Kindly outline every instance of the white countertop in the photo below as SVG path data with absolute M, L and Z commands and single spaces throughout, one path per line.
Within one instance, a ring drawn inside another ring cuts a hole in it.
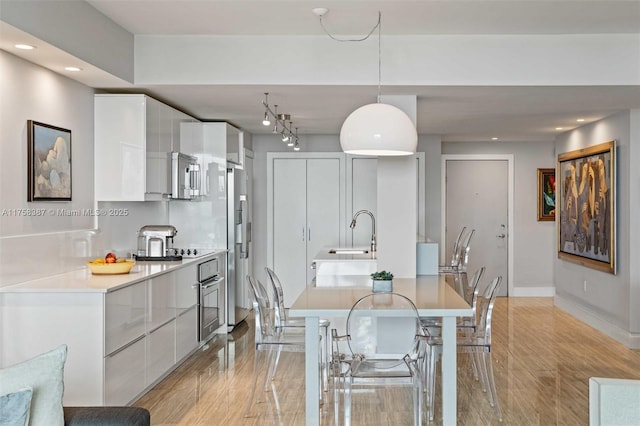
M 93 275 L 88 267 L 60 274 L 29 281 L 10 286 L 0 288 L 0 293 L 37 292 L 41 293 L 54 292 L 71 292 L 75 293 L 86 292 L 93 292 L 104 293 L 139 282 L 164 273 L 181 268 L 190 264 L 199 263 L 225 251 L 219 250 L 207 255 L 196 258 L 186 258 L 180 261 L 136 261 L 136 263 L 128 274 L 106 275 Z

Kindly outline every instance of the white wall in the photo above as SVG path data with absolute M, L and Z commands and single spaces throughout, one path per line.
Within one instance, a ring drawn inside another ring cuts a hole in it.
M 4 51 L 0 51 L 0 135 L 0 287 L 27 279 L 81 267 L 83 262 L 82 256 L 87 256 L 99 243 L 99 235 L 94 230 L 94 218 L 88 215 L 66 216 L 61 213 L 93 208 L 93 89 L 23 60 Z M 30 119 L 71 130 L 72 201 L 62 202 L 27 202 L 27 122 Z M 25 216 L 15 212 L 21 209 L 45 209 L 42 216 Z
M 554 287 L 553 263 L 556 256 L 555 222 L 537 222 L 537 168 L 546 168 L 555 167 L 554 145 L 550 142 L 534 142 L 524 143 L 502 142 L 472 143 L 451 143 L 443 143 L 442 154 L 514 154 L 514 229 L 510 231 L 514 236 L 514 272 L 513 285 L 515 293 L 526 293 L 526 287 Z
M 616 227 L 616 253 L 617 275 L 599 271 L 560 259 L 554 261 L 556 284 L 556 304 L 622 342 L 632 347 L 640 347 L 640 323 L 637 311 L 639 289 L 638 272 L 637 243 L 640 237 L 637 221 L 639 210 L 638 191 L 640 187 L 638 165 L 640 161 L 640 150 L 637 145 L 640 123 L 640 114 L 635 110 L 622 112 L 564 134 L 556 139 L 556 149 L 558 154 L 575 150 L 613 140 L 616 140 Z M 584 280 L 588 290 L 584 291 Z
M 128 209 L 128 213 L 123 216 L 102 217 L 98 225 L 94 216 L 82 213 L 82 209 L 94 209 L 94 89 L 0 50 L 0 158 L 0 287 L 85 267 L 86 259 L 105 255 L 106 251 L 115 250 L 123 254 L 136 246 L 136 231 L 144 224 L 165 224 L 168 218 L 167 202 L 141 203 L 111 203 L 104 206 Z M 72 130 L 72 201 L 60 202 L 27 202 L 27 122 L 30 119 Z M 27 210 L 42 209 L 42 216 L 24 216 Z M 63 215 L 64 211 L 78 215 Z
M 417 152 L 425 152 L 425 216 L 426 221 L 424 238 L 435 242 L 439 242 L 441 233 L 442 220 L 441 215 L 441 174 L 440 170 L 441 164 L 442 145 L 440 135 L 419 135 Z

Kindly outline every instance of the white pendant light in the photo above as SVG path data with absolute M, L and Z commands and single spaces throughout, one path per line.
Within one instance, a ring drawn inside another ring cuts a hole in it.
M 345 153 L 351 154 L 375 156 L 403 156 L 415 154 L 417 146 L 417 131 L 415 125 L 409 116 L 402 110 L 394 106 L 380 102 L 381 72 L 381 12 L 379 12 L 377 23 L 365 37 L 358 39 L 338 39 L 330 34 L 323 25 L 322 17 L 329 11 L 324 8 L 317 8 L 312 11 L 319 16 L 320 24 L 327 35 L 336 41 L 365 41 L 378 28 L 378 92 L 377 103 L 365 105 L 352 112 L 346 119 L 341 127 L 340 136 L 341 147 Z
M 417 145 L 417 131 L 412 121 L 405 112 L 394 106 L 383 103 L 373 103 L 361 107 L 352 112 L 343 123 L 340 133 L 340 144 L 345 153 L 352 154 L 378 156 L 396 156 L 411 155 L 415 153 Z

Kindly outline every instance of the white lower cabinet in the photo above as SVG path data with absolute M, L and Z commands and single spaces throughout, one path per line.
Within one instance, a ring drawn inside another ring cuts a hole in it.
M 105 299 L 105 356 L 110 354 L 118 349 L 123 347 L 145 334 L 146 300 L 146 281 L 122 288 L 113 292 L 107 293 Z
M 176 319 L 176 361 L 180 361 L 198 347 L 197 323 L 198 317 L 197 305 L 196 304 L 179 315 Z
M 105 358 L 105 374 L 104 397 L 104 404 L 108 406 L 116 406 L 127 405 L 146 388 L 146 362 L 145 349 L 146 338 L 144 336 Z
M 146 338 L 147 350 L 147 385 L 151 385 L 174 366 L 175 362 L 175 350 L 176 346 L 175 337 L 175 330 L 176 320 L 174 319 L 148 334 Z
M 148 387 L 154 384 L 199 346 L 197 335 L 198 330 L 197 291 L 192 285 L 197 281 L 197 266 L 189 265 L 113 291 L 106 293 L 104 330 L 105 340 L 104 369 L 105 373 L 104 390 L 104 405 L 125 405 L 131 403 Z

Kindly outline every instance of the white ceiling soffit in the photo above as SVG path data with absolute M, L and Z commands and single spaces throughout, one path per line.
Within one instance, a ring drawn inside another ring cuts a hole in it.
M 310 9 L 321 6 L 331 9 L 324 22 L 333 34 L 361 35 L 369 31 L 375 22 L 379 10 L 383 12 L 382 35 L 479 34 L 640 34 L 640 0 L 624 1 L 549 1 L 545 0 L 467 1 L 450 0 L 430 1 L 380 1 L 342 0 L 319 3 L 315 1 L 175 0 L 164 1 L 152 0 L 88 0 L 90 4 L 132 34 L 291 35 L 324 35 L 317 19 Z M 418 96 L 418 131 L 423 134 L 440 134 L 443 141 L 487 141 L 496 136 L 502 141 L 552 141 L 556 135 L 581 125 L 575 119 L 582 118 L 588 123 L 622 110 L 640 108 L 640 85 L 556 86 L 516 86 L 502 81 L 503 86 L 453 85 L 395 85 L 392 93 L 383 90 L 383 94 L 411 94 Z M 376 88 L 370 84 L 357 86 L 272 84 L 204 85 L 132 85 L 86 63 L 79 62 L 83 72 L 71 74 L 60 68 L 74 57 L 40 40 L 36 52 L 21 52 L 13 48 L 13 40 L 29 42 L 29 35 L 0 21 L 0 48 L 92 87 L 148 93 L 201 119 L 228 121 L 253 133 L 269 133 L 261 124 L 263 92 L 270 92 L 270 103 L 279 103 L 303 134 L 336 134 L 347 115 L 359 106 L 375 101 Z
M 330 1 L 304 0 L 289 1 L 245 0 L 177 0 L 173 1 L 129 0 L 88 0 L 89 3 L 133 34 L 203 34 L 226 35 L 319 35 L 323 33 L 311 9 L 319 6 L 328 8 L 329 12 L 325 17 L 325 24 L 335 34 L 365 34 L 376 20 L 378 11 L 383 13 L 383 34 L 571 34 L 640 33 L 640 5 L 637 1 L 593 0 L 505 0 L 499 1 L 469 0 L 407 1 L 399 0 L 377 1 L 349 0 Z

